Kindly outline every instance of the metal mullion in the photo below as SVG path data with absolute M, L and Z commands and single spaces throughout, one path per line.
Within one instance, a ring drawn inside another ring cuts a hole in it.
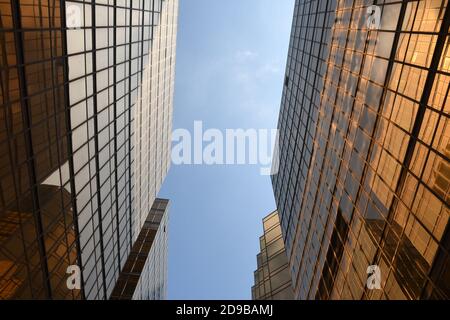
M 119 207 L 118 200 L 119 202 L 118 181 L 118 148 L 117 135 L 118 137 L 117 124 L 118 115 L 117 108 L 117 66 L 116 64 L 117 56 L 117 0 L 113 0 L 113 66 L 113 95 L 114 103 L 113 101 L 114 123 L 114 160 L 115 172 L 114 177 L 115 183 L 115 187 L 116 228 L 117 243 L 118 271 L 120 274 L 121 270 L 121 258 L 120 235 L 120 230 Z M 107 30 L 109 34 L 109 32 L 110 28 Z
M 151 22 L 152 26 L 150 32 L 149 52 L 149 59 L 148 59 L 150 71 L 149 69 L 149 78 L 150 86 L 152 86 L 153 72 L 153 70 L 155 67 L 153 63 L 153 42 L 155 41 L 154 36 L 155 38 L 155 27 L 156 29 L 155 18 L 156 14 L 155 7 L 155 2 L 160 0 L 150 0 L 152 1 L 151 8 Z M 150 177 L 152 164 L 150 160 L 149 162 L 148 160 L 147 167 L 147 177 Z M 147 137 L 150 145 L 151 147 L 151 132 L 149 129 Z M 151 108 L 149 111 L 149 126 L 151 126 Z M 151 94 L 149 98 L 150 100 L 150 109 L 152 106 L 152 98 Z M 153 164 L 157 164 L 154 160 Z M 154 88 L 151 88 L 151 92 L 152 90 Z M 151 181 L 149 181 L 150 185 Z
M 158 46 L 159 50 L 159 54 L 161 54 L 162 42 L 162 35 L 161 28 L 163 16 L 163 0 L 158 0 L 160 1 L 159 10 L 160 8 L 159 15 L 159 36 L 157 40 L 159 44 Z M 158 82 L 157 80 L 158 86 L 159 90 L 162 86 L 160 82 L 160 77 L 161 65 L 160 61 L 162 56 L 158 55 L 157 68 Z M 155 156 L 154 185 L 156 191 L 157 179 L 157 161 L 156 163 L 157 157 L 157 152 L 154 152 Z M 157 109 L 155 129 L 159 134 L 158 127 L 160 116 L 160 108 L 158 107 Z M 161 99 L 159 93 L 157 96 L 157 101 L 156 105 L 160 107 Z M 156 150 L 158 150 L 160 140 L 156 138 L 155 145 Z M 164 111 L 164 107 L 163 102 L 161 107 L 161 113 L 163 117 Z M 160 159 L 159 168 L 163 167 L 162 166 L 162 155 Z M 164 98 L 163 97 L 161 101 L 164 102 Z
M 44 94 L 43 98 L 45 102 L 45 118 L 41 122 L 46 126 L 46 130 L 47 138 L 49 143 L 47 152 L 49 153 L 49 157 L 50 163 L 52 159 L 51 154 L 51 138 L 49 122 L 49 118 L 51 114 L 51 109 L 49 113 L 49 108 L 47 94 Z M 42 53 L 43 53 L 42 57 L 46 56 L 45 55 L 44 31 L 38 30 L 37 32 L 40 36 L 36 36 L 36 41 L 40 40 L 41 48 Z M 38 18 L 41 28 L 43 25 L 43 19 L 42 4 L 42 0 L 38 0 Z M 46 86 L 47 74 L 45 66 L 41 63 L 37 63 L 38 66 L 42 66 L 42 73 L 43 79 L 42 83 Z M 52 74 L 52 84 L 51 88 L 47 88 L 43 89 L 43 93 L 46 93 L 51 90 L 54 99 L 54 83 L 53 72 Z M 51 52 L 51 57 L 48 61 L 50 62 L 52 73 L 54 68 L 53 52 Z M 51 32 L 51 28 L 49 28 L 50 35 L 49 40 L 50 46 L 52 51 L 51 43 L 52 45 Z M 50 8 L 48 8 L 48 13 L 50 18 Z M 32 7 L 35 8 L 35 6 Z M 57 139 L 58 142 L 58 136 Z M 58 155 L 59 158 L 59 152 Z
M 133 218 L 132 199 L 132 185 L 131 181 L 132 179 L 132 175 L 131 166 L 132 168 L 131 159 L 131 154 L 132 150 L 131 143 L 132 145 L 131 130 L 131 115 L 132 117 L 131 109 L 132 105 L 131 100 L 131 66 L 132 58 L 131 60 L 132 48 L 132 0 L 128 0 L 129 6 L 129 43 L 128 54 L 129 52 L 128 61 L 128 101 L 128 157 L 129 161 L 128 166 L 129 180 L 128 178 L 129 192 L 128 196 L 129 208 L 129 215 L 130 247 L 130 253 L 133 248 L 133 223 L 132 216 Z
M 105 270 L 104 250 L 103 237 L 103 223 L 101 201 L 100 179 L 99 162 L 98 120 L 98 104 L 97 81 L 97 71 L 96 46 L 96 32 L 95 28 L 96 24 L 96 6 L 95 2 L 91 2 L 92 22 L 92 44 L 93 52 L 92 57 L 93 73 L 92 77 L 93 77 L 93 102 L 94 138 L 95 159 L 96 172 L 95 176 L 97 188 L 96 192 L 98 205 L 97 210 L 99 222 L 98 226 L 99 234 L 100 234 L 99 239 L 101 249 L 100 251 L 100 255 L 102 266 L 101 265 L 102 283 L 103 293 L 104 299 L 107 299 L 106 279 Z
M 145 70 L 144 61 L 144 28 L 145 16 L 144 11 L 141 11 L 142 15 L 141 22 L 141 37 L 140 41 L 141 45 L 141 54 L 140 59 L 141 67 L 140 82 L 141 92 L 140 96 L 141 102 L 141 107 L 143 104 L 142 99 L 144 90 L 143 86 L 143 82 L 144 78 L 143 78 Z M 141 10 L 144 10 L 145 6 L 145 0 L 142 0 L 141 5 L 142 3 L 142 7 Z M 141 174 L 139 174 L 139 179 L 141 178 Z M 140 112 L 140 117 L 142 117 L 142 115 Z M 142 124 L 142 118 L 141 120 L 141 126 Z M 138 83 L 138 88 L 139 88 L 139 84 Z M 139 92 L 139 90 L 138 89 L 138 94 Z M 141 152 L 140 155 L 138 156 L 141 156 Z
M 427 275 L 427 280 L 423 286 L 420 295 L 420 299 L 430 298 L 430 296 L 426 294 L 427 285 L 431 283 L 433 290 L 437 290 L 441 296 L 443 296 L 448 299 L 449 297 L 444 294 L 435 284 L 433 281 L 433 277 L 435 278 L 441 274 L 444 269 L 445 265 L 445 261 L 441 261 L 446 258 L 449 259 L 449 253 L 447 249 L 440 242 L 435 256 L 433 262 Z M 449 243 L 450 231 L 450 224 L 448 222 L 442 237 L 442 242 Z M 440 261 L 437 260 L 440 258 Z M 437 275 L 434 273 L 438 273 Z

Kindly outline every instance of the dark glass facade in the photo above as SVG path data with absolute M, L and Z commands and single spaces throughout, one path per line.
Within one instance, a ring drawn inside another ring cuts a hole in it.
M 112 294 L 111 299 L 116 300 L 161 300 L 166 299 L 167 288 L 167 248 L 169 209 L 169 200 L 161 199 L 156 199 L 143 227 L 135 243 L 120 275 Z
M 0 7 L 0 222 L 0 299 L 47 298 L 62 299 L 106 299 L 110 297 L 120 274 L 141 231 L 169 167 L 178 8 L 178 0 L 122 0 L 70 1 L 0 0 Z M 68 290 L 66 268 L 74 265 L 81 267 L 82 290 Z
M 296 299 L 450 299 L 450 237 L 449 233 L 450 175 L 450 40 L 449 36 L 450 8 L 447 1 L 348 1 L 326 0 L 315 1 L 297 0 L 296 4 L 279 120 L 280 138 L 280 170 L 272 178 Z M 374 265 L 381 269 L 381 290 L 370 290 L 366 285 L 368 267 Z M 381 11 L 380 28 L 368 29 L 367 12 L 370 5 L 377 5 Z
M 257 256 L 257 270 L 254 272 L 255 284 L 252 288 L 252 300 L 289 300 L 293 299 L 293 294 L 292 285 L 288 262 L 281 230 L 279 216 L 276 210 L 263 219 L 263 224 L 264 234 L 260 238 L 260 245 L 261 251 Z

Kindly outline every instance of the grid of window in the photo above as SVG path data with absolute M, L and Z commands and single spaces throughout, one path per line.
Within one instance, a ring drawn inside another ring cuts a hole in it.
M 68 160 L 70 152 L 70 141 L 64 105 L 67 94 L 65 79 L 63 35 L 61 31 L 63 11 L 59 1 L 2 1 L 0 3 L 0 56 L 1 60 L 0 129 L 0 299 L 23 298 L 80 298 L 80 292 L 68 291 L 66 287 L 66 267 L 77 263 L 79 253 L 76 239 L 73 207 L 70 184 L 63 188 L 47 184 L 44 180 Z
M 255 280 L 255 284 L 252 288 L 252 296 L 253 300 L 287 300 L 293 298 L 293 294 L 292 285 L 286 253 L 284 246 L 278 212 L 275 211 L 263 219 L 264 234 L 260 239 L 261 252 L 257 256 L 257 269 L 254 274 Z
M 1 0 L 0 4 L 1 92 L 1 122 L 5 124 L 0 134 L 2 146 L 0 180 L 1 201 L 0 298 L 72 298 L 105 299 L 109 297 L 134 243 L 138 236 L 169 166 L 169 159 L 178 5 L 178 0 L 155 0 L 43 1 L 31 0 L 9 1 Z M 66 267 L 75 264 L 82 266 L 82 292 L 70 292 L 66 286 Z
M 153 41 L 151 42 L 150 55 L 144 59 L 149 60 L 143 64 L 148 66 L 144 71 L 142 85 L 142 92 L 139 96 L 133 114 L 134 127 L 133 142 L 133 170 L 134 174 L 132 178 L 134 189 L 133 209 L 137 213 L 134 217 L 135 235 L 137 235 L 146 219 L 146 213 L 148 213 L 169 169 L 170 163 L 172 120 L 176 50 L 176 36 L 178 13 L 178 1 L 163 1 L 162 6 L 162 12 L 159 22 L 153 29 Z
M 285 87 L 280 115 L 281 143 L 280 173 L 272 178 L 297 298 L 388 299 L 450 298 L 450 237 L 448 229 L 450 177 L 449 80 L 450 44 L 449 37 L 450 11 L 447 1 L 422 0 L 418 1 L 298 1 L 296 5 Z M 381 267 L 382 290 L 366 289 L 367 269 L 371 264 Z M 381 8 L 381 27 L 376 29 L 367 29 L 367 7 L 373 4 Z

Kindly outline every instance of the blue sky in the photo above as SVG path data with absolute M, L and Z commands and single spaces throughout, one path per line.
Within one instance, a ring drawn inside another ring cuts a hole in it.
M 174 129 L 181 128 L 193 130 L 194 121 L 201 120 L 205 129 L 216 128 L 221 130 L 242 128 L 269 129 L 276 128 L 294 5 L 294 0 L 180 0 L 175 98 L 174 109 Z M 171 199 L 169 246 L 169 299 L 250 299 L 262 225 L 261 219 L 275 209 L 273 194 L 269 177 L 260 175 L 259 166 L 177 166 L 173 165 L 159 196 Z

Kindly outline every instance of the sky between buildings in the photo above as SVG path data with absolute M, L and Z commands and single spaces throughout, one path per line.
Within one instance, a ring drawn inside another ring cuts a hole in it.
M 194 121 L 201 120 L 205 130 L 212 128 L 221 129 L 276 129 L 295 0 L 180 0 L 174 119 L 174 129 L 181 128 L 193 131 Z M 259 251 L 259 237 L 262 232 L 262 218 L 275 209 L 270 177 L 260 175 L 260 167 L 252 165 L 238 166 L 197 166 L 193 165 L 177 166 L 173 165 L 159 196 L 171 199 L 169 239 L 169 299 L 250 299 L 253 282 L 253 272 L 256 267 L 256 255 Z

